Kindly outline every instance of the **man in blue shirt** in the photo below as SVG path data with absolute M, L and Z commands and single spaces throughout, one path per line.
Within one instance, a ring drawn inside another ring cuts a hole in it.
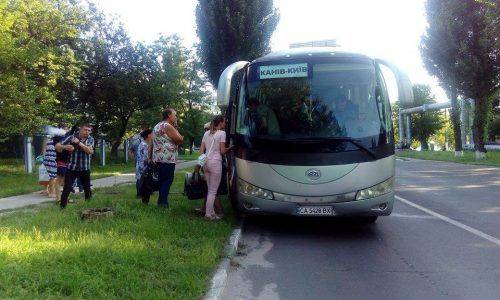
M 73 186 L 75 179 L 79 178 L 83 186 L 86 200 L 89 200 L 91 196 L 90 173 L 90 166 L 91 156 L 94 152 L 93 148 L 94 146 L 94 139 L 90 135 L 91 131 L 91 127 L 88 123 L 84 123 L 79 127 L 79 131 L 72 135 L 67 136 L 64 140 L 61 141 L 62 149 L 69 151 L 71 153 L 68 162 L 63 191 L 61 197 L 61 209 L 65 208 L 68 202 L 68 198 Z

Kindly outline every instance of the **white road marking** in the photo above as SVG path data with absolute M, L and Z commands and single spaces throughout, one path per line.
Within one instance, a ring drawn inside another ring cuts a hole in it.
M 433 216 L 425 215 L 411 215 L 407 214 L 391 213 L 391 217 L 409 218 L 422 219 L 437 219 Z
M 473 234 L 489 241 L 499 246 L 500 246 L 500 240 L 492 236 L 471 227 L 459 222 L 426 208 L 414 203 L 399 196 L 395 195 L 395 198 L 404 203 L 420 210 L 438 218 L 444 221 L 453 225 L 469 232 Z

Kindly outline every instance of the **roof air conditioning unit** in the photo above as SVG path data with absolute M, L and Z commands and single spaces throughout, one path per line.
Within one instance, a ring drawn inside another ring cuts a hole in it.
M 338 47 L 337 41 L 334 39 L 328 39 L 328 40 L 308 41 L 309 42 L 295 43 L 290 44 L 290 48 L 312 47 Z

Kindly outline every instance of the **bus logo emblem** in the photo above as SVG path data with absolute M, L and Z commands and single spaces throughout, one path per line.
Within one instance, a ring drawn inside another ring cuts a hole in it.
M 312 180 L 316 180 L 320 178 L 321 177 L 321 173 L 320 170 L 314 169 L 310 169 L 308 170 L 307 170 L 305 175 L 310 179 Z

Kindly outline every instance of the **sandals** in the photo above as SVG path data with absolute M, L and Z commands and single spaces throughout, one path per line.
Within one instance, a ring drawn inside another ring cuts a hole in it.
M 68 199 L 68 204 L 71 203 L 75 203 L 75 201 L 70 199 Z M 59 205 L 61 202 L 61 200 L 56 200 L 55 203 L 57 205 Z
M 205 216 L 204 218 L 211 221 L 218 220 L 220 219 L 220 217 L 216 215 L 211 215 L 213 216 Z

